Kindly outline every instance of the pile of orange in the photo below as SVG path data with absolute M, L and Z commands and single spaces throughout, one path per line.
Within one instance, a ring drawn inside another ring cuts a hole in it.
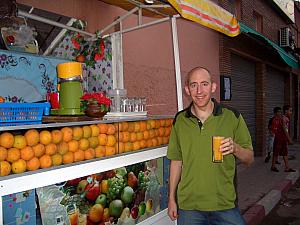
M 155 120 L 151 120 L 128 122 L 122 122 L 110 124 L 105 123 L 81 126 L 69 127 L 64 127 L 60 129 L 46 130 L 40 130 L 32 129 L 28 130 L 22 134 L 13 134 L 9 132 L 4 132 L 0 133 L 0 176 L 6 176 L 11 173 L 22 173 L 26 171 L 31 171 L 43 168 L 48 168 L 52 166 L 57 166 L 70 163 L 113 155 L 125 152 L 133 151 L 145 148 L 159 146 L 168 142 L 172 124 L 172 119 L 159 119 Z

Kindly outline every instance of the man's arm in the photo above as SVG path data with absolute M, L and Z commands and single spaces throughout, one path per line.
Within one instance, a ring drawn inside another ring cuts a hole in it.
M 169 188 L 169 193 L 168 210 L 168 214 L 171 220 L 176 220 L 178 216 L 177 211 L 176 194 L 177 186 L 179 182 L 181 176 L 182 166 L 182 161 L 172 160 L 171 159 L 170 169 Z
M 243 163 L 249 166 L 251 164 L 254 162 L 254 154 L 252 149 L 249 149 L 241 147 L 241 146 L 233 141 L 232 138 L 225 138 L 221 143 L 220 149 L 223 153 L 223 155 L 233 154 Z
M 254 153 L 252 149 L 249 149 L 243 148 L 239 145 L 235 143 L 233 143 L 233 154 L 243 163 L 249 166 L 251 164 L 254 162 Z

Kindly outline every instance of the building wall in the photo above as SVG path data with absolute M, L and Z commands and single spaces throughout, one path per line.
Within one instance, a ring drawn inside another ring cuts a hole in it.
M 148 103 L 147 102 L 149 114 L 165 114 L 172 115 L 177 112 L 177 102 L 174 60 L 172 43 L 171 22 L 164 22 L 164 23 L 131 32 L 125 33 L 123 37 L 124 84 L 129 96 L 143 96 L 147 97 Z M 184 83 L 185 76 L 189 70 L 196 66 L 205 66 L 211 70 L 216 81 L 219 81 L 219 66 L 218 62 L 219 58 L 219 37 L 218 33 L 193 22 L 188 21 L 178 18 L 177 23 L 178 37 L 182 77 L 182 86 Z M 56 13 L 84 20 L 88 22 L 87 31 L 93 33 L 98 29 L 102 29 L 113 21 L 119 16 L 123 15 L 128 12 L 120 8 L 103 3 L 97 0 L 54 0 L 50 1 L 28 0 L 17 0 L 17 2 Z M 125 20 L 123 27 L 124 28 L 137 24 L 136 16 L 134 15 Z M 184 96 L 184 105 L 186 106 L 189 102 L 188 98 Z M 153 19 L 147 18 L 143 18 L 143 22 L 152 21 Z M 219 98 L 219 90 L 214 97 Z M 108 32 L 114 32 L 112 27 Z
M 263 155 L 265 150 L 266 142 L 266 132 L 268 119 L 265 105 L 266 101 L 265 91 L 267 82 L 266 78 L 267 72 L 266 67 L 270 66 L 282 72 L 282 74 L 290 75 L 286 76 L 285 87 L 285 104 L 292 104 L 292 94 L 290 90 L 292 73 L 299 75 L 299 70 L 292 69 L 284 63 L 276 51 L 265 43 L 246 34 L 243 33 L 234 38 L 229 38 L 221 35 L 220 40 L 220 73 L 226 75 L 231 75 L 231 63 L 230 59 L 232 53 L 237 54 L 245 58 L 256 62 L 256 155 Z M 279 28 L 289 26 L 295 32 L 294 26 L 289 25 L 290 22 L 279 14 L 269 1 L 253 0 L 241 0 L 242 9 L 240 21 L 255 30 L 255 26 L 254 11 L 263 17 L 263 29 L 262 34 L 277 44 L 279 39 L 278 32 Z M 229 11 L 234 12 L 233 5 L 234 0 L 223 0 L 218 3 Z M 296 118 L 299 118 L 299 113 L 297 113 Z

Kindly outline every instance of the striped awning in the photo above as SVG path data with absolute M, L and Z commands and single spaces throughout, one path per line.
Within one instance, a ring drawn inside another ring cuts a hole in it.
M 186 19 L 191 20 L 200 24 L 225 34 L 232 37 L 237 36 L 240 32 L 240 27 L 238 22 L 236 18 L 232 14 L 221 7 L 214 3 L 209 0 L 168 0 L 169 3 L 179 12 L 182 17 Z

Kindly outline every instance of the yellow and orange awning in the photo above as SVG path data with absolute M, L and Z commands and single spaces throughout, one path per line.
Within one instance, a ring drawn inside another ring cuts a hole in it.
M 208 0 L 167 0 L 178 12 L 182 17 L 186 19 L 191 20 L 200 24 L 225 34 L 232 37 L 237 36 L 240 32 L 240 27 L 238 22 L 236 18 L 232 14 L 216 4 Z

